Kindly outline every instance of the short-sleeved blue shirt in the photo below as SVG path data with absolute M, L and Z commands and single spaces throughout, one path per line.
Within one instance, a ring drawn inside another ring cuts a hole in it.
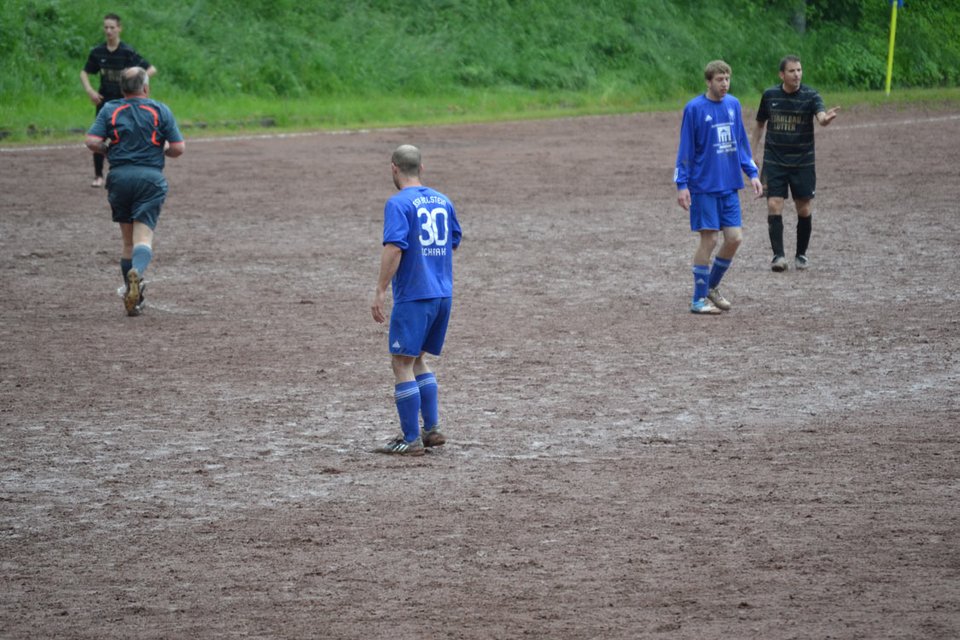
M 111 169 L 126 165 L 135 165 L 141 167 L 151 167 L 163 170 L 165 161 L 164 142 L 183 142 L 183 137 L 171 111 L 165 104 L 146 98 L 126 98 L 105 103 L 87 134 L 110 140 L 111 145 L 108 152 Z
M 459 246 L 462 234 L 453 203 L 443 194 L 425 186 L 412 186 L 402 190 L 387 201 L 384 212 L 383 244 L 394 244 L 402 250 L 401 261 L 392 283 L 394 303 L 408 301 L 452 297 L 453 291 L 453 249 Z

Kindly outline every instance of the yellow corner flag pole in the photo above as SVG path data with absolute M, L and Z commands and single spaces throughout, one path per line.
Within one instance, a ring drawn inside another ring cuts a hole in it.
M 891 14 L 891 21 L 887 67 L 885 90 L 887 97 L 891 92 L 891 85 L 893 65 L 898 5 L 902 4 L 903 0 L 891 0 L 892 11 Z

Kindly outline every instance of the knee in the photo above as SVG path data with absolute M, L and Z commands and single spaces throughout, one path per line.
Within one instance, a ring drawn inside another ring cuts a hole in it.
M 724 246 L 729 249 L 738 249 L 742 243 L 743 237 L 741 229 L 736 229 L 738 230 L 728 232 L 724 236 Z
M 133 222 L 131 240 L 134 245 L 143 244 L 150 246 L 152 246 L 153 230 L 147 225 L 137 221 Z
M 430 368 L 425 361 L 423 353 L 413 361 L 413 370 L 415 375 L 419 376 L 430 372 Z
M 403 376 L 403 374 L 409 374 L 413 369 L 416 358 L 409 356 L 397 355 L 393 355 L 391 359 L 391 368 L 395 376 L 399 378 Z
M 700 245 L 701 249 L 707 252 L 712 252 L 717 246 L 719 241 L 718 238 L 718 234 L 714 233 L 701 233 Z

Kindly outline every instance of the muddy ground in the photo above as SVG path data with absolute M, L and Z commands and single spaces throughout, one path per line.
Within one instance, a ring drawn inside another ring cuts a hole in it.
M 960 147 L 960 114 L 946 107 L 923 110 L 849 109 L 817 135 L 819 180 L 809 271 L 770 272 L 765 205 L 743 195 L 745 242 L 723 286 L 735 309 L 717 318 L 688 313 L 694 240 L 671 183 L 679 113 L 274 137 L 187 141 L 187 155 L 167 163 L 171 192 L 159 225 L 144 316 L 128 319 L 117 296 L 119 236 L 81 145 L 0 151 L 0 634 L 4 638 L 523 638 L 950 639 L 960 637 L 960 354 Z M 466 236 L 457 254 L 454 314 L 443 357 L 436 364 L 447 445 L 419 459 L 398 459 L 369 452 L 398 431 L 384 328 L 371 321 L 369 307 L 378 265 L 383 201 L 392 194 L 388 154 L 406 141 L 423 148 L 426 182 L 453 198 Z M 788 202 L 786 245 L 794 247 L 795 214 Z

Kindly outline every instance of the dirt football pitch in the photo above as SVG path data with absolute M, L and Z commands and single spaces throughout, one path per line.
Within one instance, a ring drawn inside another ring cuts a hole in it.
M 735 308 L 717 318 L 689 314 L 695 240 L 671 182 L 679 125 L 678 113 L 230 139 L 191 139 L 184 157 L 166 163 L 171 191 L 159 223 L 144 315 L 129 319 L 118 296 L 120 238 L 101 189 L 93 189 L 90 154 L 80 145 L 0 150 L 0 637 L 7 639 L 327 638 L 340 639 L 954 639 L 960 636 L 960 118 L 953 107 L 921 109 L 853 108 L 817 132 L 818 188 L 808 271 L 770 272 L 765 203 L 742 194 L 745 241 L 722 287 Z M 370 307 L 379 261 L 383 203 L 392 193 L 389 154 L 401 142 L 422 147 L 426 182 L 453 198 L 463 227 L 452 322 L 437 369 L 446 445 L 418 459 L 377 455 L 370 449 L 398 433 L 385 328 L 372 322 Z M 787 202 L 785 238 L 792 256 L 797 215 Z

